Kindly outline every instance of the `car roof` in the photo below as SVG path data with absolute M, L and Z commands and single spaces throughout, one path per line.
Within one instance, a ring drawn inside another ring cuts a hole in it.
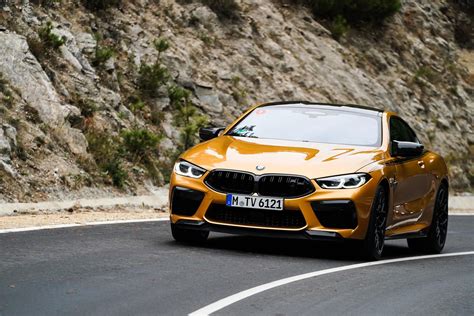
M 363 112 L 367 114 L 381 115 L 385 110 L 367 106 L 355 104 L 341 104 L 324 102 L 320 102 L 302 101 L 298 100 L 296 101 L 286 101 L 270 102 L 261 104 L 257 107 L 273 106 L 284 105 L 290 105 L 288 106 L 296 105 L 300 105 L 307 106 L 313 108 L 324 108 L 331 107 L 334 109 L 339 108 L 344 111 L 355 112 Z

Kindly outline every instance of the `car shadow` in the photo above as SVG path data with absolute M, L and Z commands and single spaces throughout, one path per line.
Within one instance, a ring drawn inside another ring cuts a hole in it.
M 170 240 L 168 244 L 172 244 L 176 247 L 187 247 L 218 250 L 222 251 L 247 254 L 251 254 L 294 257 L 320 259 L 325 259 L 347 261 L 366 261 L 361 255 L 360 244 L 352 241 L 342 241 L 336 242 L 318 241 L 299 239 L 291 239 L 228 235 L 218 234 L 212 234 L 206 242 L 197 244 L 193 243 L 181 243 Z M 405 242 L 400 241 L 391 241 L 385 245 L 383 259 L 388 259 L 418 255 L 407 247 Z

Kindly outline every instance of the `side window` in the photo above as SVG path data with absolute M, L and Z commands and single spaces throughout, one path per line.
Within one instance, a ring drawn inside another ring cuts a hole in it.
M 401 119 L 397 117 L 391 117 L 390 120 L 390 140 L 413 142 L 419 142 L 415 134 L 408 124 Z

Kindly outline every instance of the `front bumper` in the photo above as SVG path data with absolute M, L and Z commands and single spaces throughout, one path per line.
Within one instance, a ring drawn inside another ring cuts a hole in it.
M 306 239 L 322 241 L 343 241 L 343 237 L 336 232 L 330 232 L 315 230 L 309 230 L 307 229 L 295 231 L 290 231 L 275 229 L 266 229 L 247 227 L 242 227 L 231 225 L 212 224 L 205 221 L 186 220 L 182 219 L 173 224 L 179 227 L 185 229 L 203 231 L 208 231 L 240 235 L 263 237 L 298 239 Z
M 186 214 L 171 212 L 170 219 L 173 224 L 182 225 L 189 229 L 196 229 L 237 234 L 312 239 L 364 239 L 369 222 L 371 205 L 378 183 L 377 179 L 373 178 L 359 189 L 326 190 L 319 187 L 313 179 L 312 181 L 316 191 L 306 196 L 292 199 L 285 199 L 284 204 L 285 210 L 301 211 L 306 225 L 296 228 L 259 226 L 255 225 L 246 225 L 214 221 L 206 218 L 206 213 L 212 205 L 225 205 L 227 195 L 212 190 L 204 183 L 205 175 L 199 179 L 184 177 L 173 173 L 170 182 L 170 201 L 173 200 L 173 192 L 176 187 L 186 190 L 193 190 L 203 195 L 201 202 L 195 211 Z M 315 208 L 329 202 L 347 202 L 353 206 L 356 218 L 355 226 L 348 228 L 328 227 L 328 222 L 321 215 L 319 219 Z M 174 203 L 170 202 L 171 210 Z

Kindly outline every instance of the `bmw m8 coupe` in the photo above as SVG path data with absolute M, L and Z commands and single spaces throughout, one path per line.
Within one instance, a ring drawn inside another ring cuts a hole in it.
M 361 252 L 367 259 L 376 260 L 381 257 L 386 239 L 407 239 L 409 248 L 426 253 L 440 253 L 446 241 L 448 220 L 448 180 L 446 164 L 441 156 L 424 148 L 412 128 L 397 113 L 356 105 L 330 104 L 294 101 L 261 104 L 251 108 L 228 127 L 202 128 L 199 133 L 202 142 L 182 154 L 176 162 L 170 181 L 170 214 L 172 235 L 176 241 L 201 242 L 207 239 L 210 231 L 223 233 L 323 240 L 356 240 Z

